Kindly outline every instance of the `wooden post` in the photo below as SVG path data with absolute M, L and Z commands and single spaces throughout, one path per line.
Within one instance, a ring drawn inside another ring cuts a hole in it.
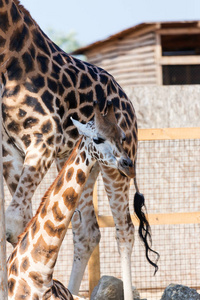
M 3 171 L 2 152 L 2 137 L 1 122 L 0 124 L 0 299 L 4 300 L 8 299 L 8 293 L 7 274 L 6 254 L 6 247 L 5 228 L 5 220 L 4 201 L 3 178 Z M 1 114 L 0 112 L 0 117 L 2 121 L 2 119 Z
M 100 257 L 99 246 L 98 244 L 92 254 L 88 263 L 88 267 L 89 285 L 89 297 L 91 297 L 92 292 L 95 286 L 97 285 L 100 278 Z M 98 206 L 97 187 L 97 181 L 95 184 L 93 196 L 94 209 L 96 214 L 97 219 L 98 221 Z
M 155 52 L 156 58 L 157 77 L 157 83 L 158 85 L 162 85 L 163 83 L 162 66 L 160 63 L 160 60 L 162 56 L 162 50 L 161 41 L 161 37 L 157 32 L 156 34 L 156 48 Z

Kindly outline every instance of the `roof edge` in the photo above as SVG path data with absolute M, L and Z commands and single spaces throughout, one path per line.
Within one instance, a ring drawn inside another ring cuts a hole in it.
M 86 46 L 78 48 L 69 54 L 75 55 L 80 54 L 85 54 L 85 52 L 89 51 L 97 47 L 99 47 L 105 44 L 110 42 L 124 37 L 134 32 L 135 31 L 136 32 L 146 27 L 148 32 L 148 26 L 150 31 L 152 30 L 152 26 L 154 25 L 158 27 L 158 28 L 163 26 L 164 25 L 166 29 L 167 24 L 168 25 L 171 26 L 176 24 L 177 25 L 179 24 L 183 26 L 184 25 L 195 25 L 199 27 L 200 21 L 192 20 L 194 21 L 176 21 L 156 22 L 150 22 L 140 23 L 134 26 L 119 32 L 110 36 L 105 39 L 97 41 Z

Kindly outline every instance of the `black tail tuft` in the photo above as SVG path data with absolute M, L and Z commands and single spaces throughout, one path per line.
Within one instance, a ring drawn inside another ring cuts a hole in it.
M 139 235 L 145 246 L 146 256 L 147 259 L 149 263 L 155 267 L 155 271 L 154 275 L 155 275 L 158 269 L 157 262 L 159 258 L 159 254 L 155 251 L 151 249 L 152 240 L 151 237 L 151 229 L 148 221 L 146 217 L 144 212 L 142 210 L 144 206 L 144 210 L 145 208 L 145 200 L 143 194 L 142 194 L 137 191 L 135 194 L 134 199 L 134 209 L 137 216 L 139 220 Z M 149 257 L 149 252 L 156 254 L 157 258 L 155 264 Z

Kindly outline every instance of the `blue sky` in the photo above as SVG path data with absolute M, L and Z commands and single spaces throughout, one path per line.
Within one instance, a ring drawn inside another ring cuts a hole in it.
M 67 34 L 72 31 L 77 34 L 77 38 L 82 45 L 86 45 L 105 38 L 120 31 L 133 26 L 139 23 L 153 21 L 171 21 L 200 20 L 200 0 L 136 0 L 101 0 L 97 1 L 93 0 L 75 0 L 71 1 L 67 0 L 21 0 L 21 2 L 30 12 L 33 17 L 45 32 L 50 28 Z

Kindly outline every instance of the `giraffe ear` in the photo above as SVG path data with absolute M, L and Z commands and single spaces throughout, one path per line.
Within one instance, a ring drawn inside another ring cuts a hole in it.
M 70 118 L 71 120 L 74 125 L 78 130 L 79 134 L 82 135 L 92 138 L 93 138 L 93 134 L 91 133 L 93 133 L 89 127 L 88 128 L 87 124 L 83 124 L 80 122 L 76 120 L 71 117 Z

